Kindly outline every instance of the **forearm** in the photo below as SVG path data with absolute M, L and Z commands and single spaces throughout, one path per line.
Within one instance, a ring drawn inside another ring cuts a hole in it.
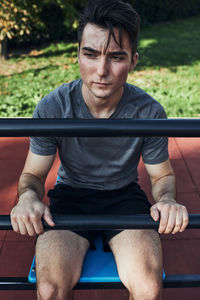
M 38 199 L 42 200 L 44 196 L 45 193 L 44 184 L 40 178 L 30 173 L 22 173 L 22 175 L 20 177 L 18 185 L 18 197 L 20 198 L 25 192 L 29 192 L 34 193 L 37 195 Z
M 172 232 L 170 233 L 182 232 L 186 227 L 188 223 L 188 216 L 187 209 L 182 205 L 177 203 L 175 199 L 176 199 L 176 184 L 175 175 L 170 163 L 168 159 L 167 161 L 158 165 L 146 165 L 148 172 L 150 176 L 152 187 L 152 194 L 154 198 L 156 203 L 151 206 L 150 214 L 154 221 L 160 220 L 158 232 L 166 234 Z
M 172 172 L 171 174 L 166 175 L 158 179 L 153 183 L 152 184 L 152 194 L 154 198 L 155 202 L 171 200 L 174 200 L 175 202 L 176 196 L 176 181 L 175 176 Z

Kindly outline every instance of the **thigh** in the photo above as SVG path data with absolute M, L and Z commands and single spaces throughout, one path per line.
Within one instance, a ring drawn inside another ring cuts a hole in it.
M 36 265 L 37 283 L 39 284 L 42 282 L 50 282 L 60 286 L 64 285 L 68 288 L 72 288 L 78 281 L 81 273 L 82 265 L 84 258 L 89 246 L 89 242 L 85 238 L 81 237 L 75 233 L 65 230 L 53 230 L 46 232 L 42 235 L 38 237 L 36 247 Z
M 116 262 L 120 278 L 124 285 L 130 290 L 135 286 L 141 285 L 141 281 L 142 283 L 149 282 L 149 279 L 156 282 L 160 285 L 162 284 L 162 252 L 160 240 L 159 236 L 157 232 L 153 230 L 124 230 L 115 236 L 109 241 L 109 245 L 114 255 Z
M 145 214 L 149 215 L 150 213 L 150 209 L 151 205 L 145 193 L 144 192 L 137 183 L 134 182 L 125 187 L 119 191 L 115 191 L 115 193 L 110 200 L 110 204 L 107 208 L 106 206 L 105 214 L 120 215 L 132 215 Z M 104 248 L 105 250 L 109 250 L 109 242 L 114 236 L 119 234 L 123 230 L 106 230 L 104 233 Z

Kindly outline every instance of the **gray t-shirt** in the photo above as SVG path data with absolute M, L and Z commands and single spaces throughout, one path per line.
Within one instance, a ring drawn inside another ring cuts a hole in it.
M 141 154 L 145 164 L 156 164 L 161 163 L 168 159 L 168 139 L 165 137 L 65 137 L 31 137 L 30 149 L 34 153 L 40 155 L 50 155 L 55 154 L 58 148 L 59 155 L 61 162 L 58 173 L 59 177 L 59 183 L 63 183 L 75 187 L 79 187 L 103 190 L 109 190 L 118 189 L 134 181 L 138 180 L 137 168 Z M 82 80 L 80 79 L 69 83 L 62 85 L 43 98 L 38 104 L 33 114 L 33 118 L 94 119 L 84 101 L 81 90 L 82 86 Z M 157 119 L 166 118 L 166 115 L 162 107 L 158 102 L 145 92 L 137 87 L 126 83 L 124 86 L 124 93 L 115 111 L 110 117 L 110 119 Z

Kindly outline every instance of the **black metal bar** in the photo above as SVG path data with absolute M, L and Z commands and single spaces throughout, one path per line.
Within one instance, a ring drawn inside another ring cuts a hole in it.
M 167 275 L 165 279 L 163 280 L 163 284 L 164 288 L 189 288 L 200 287 L 200 274 L 183 274 L 177 275 L 179 274 L 175 275 Z M 35 290 L 36 288 L 36 284 L 32 283 L 30 283 L 26 277 L 0 277 L 0 290 Z M 90 282 L 92 283 L 79 283 L 75 286 L 74 290 L 93 289 L 123 289 L 125 288 L 122 282 L 115 282 L 95 283 Z
M 53 215 L 53 218 L 56 225 L 54 227 L 50 227 L 45 221 L 44 224 L 44 228 L 47 229 L 58 230 L 64 229 L 85 230 L 92 230 L 121 229 L 157 229 L 159 225 L 159 222 L 154 222 L 150 215 Z M 188 229 L 195 229 L 200 228 L 200 214 L 189 214 L 189 220 Z M 0 215 L 0 230 L 12 230 L 11 222 L 9 215 Z
M 32 283 L 29 282 L 27 278 L 28 277 L 0 277 L 0 290 L 35 290 L 36 288 L 36 284 Z
M 200 274 L 179 274 L 181 275 L 175 274 L 177 275 L 173 274 L 175 275 L 167 275 L 163 282 L 165 288 L 183 288 L 196 287 L 200 287 Z
M 74 119 L 26 119 L 28 118 L 16 119 L 4 118 L 0 120 L 0 137 L 11 137 L 40 136 L 61 136 L 70 137 L 74 136 L 81 137 L 109 137 L 142 136 L 158 136 L 181 137 L 200 137 L 200 119 L 167 119 L 169 120 L 161 119 L 157 120 L 151 119 L 136 120 L 128 119 L 119 120 L 115 119 L 93 119 L 89 120 L 81 119 L 76 120 Z

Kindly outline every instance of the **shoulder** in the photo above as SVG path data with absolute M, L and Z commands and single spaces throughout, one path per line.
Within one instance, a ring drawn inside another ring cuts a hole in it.
M 137 112 L 137 117 L 140 118 L 147 118 L 151 119 L 154 118 L 166 118 L 166 114 L 164 109 L 160 103 L 145 91 L 142 89 L 138 87 L 131 84 L 126 83 L 125 87 L 126 91 L 126 101 L 130 102 L 134 107 Z
M 41 100 L 37 105 L 34 112 L 33 117 L 46 118 L 64 118 L 68 112 L 66 111 L 70 109 L 71 103 L 71 97 L 72 99 L 74 93 L 78 92 L 81 82 L 80 78 L 79 80 L 73 81 L 69 83 L 65 83 L 55 89 L 48 94 L 43 98 Z

